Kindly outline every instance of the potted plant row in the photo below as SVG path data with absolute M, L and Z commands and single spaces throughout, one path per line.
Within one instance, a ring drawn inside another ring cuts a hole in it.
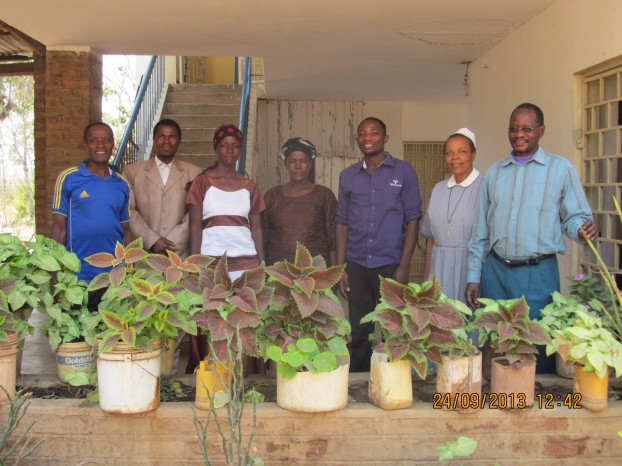
M 86 259 L 90 264 L 100 267 L 112 267 L 111 271 L 97 275 L 88 286 L 89 292 L 107 287 L 98 310 L 106 330 L 98 335 L 97 375 L 100 407 L 105 411 L 127 413 L 148 411 L 159 407 L 160 359 L 162 340 L 166 338 L 176 339 L 180 329 L 190 334 L 197 334 L 196 322 L 187 320 L 193 308 L 200 304 L 200 297 L 193 289 L 198 281 L 189 275 L 198 274 L 213 260 L 207 256 L 193 255 L 182 261 L 178 255 L 168 250 L 168 256 L 149 254 L 143 249 L 142 238 L 138 238 L 125 247 L 118 242 L 113 253 L 98 253 Z
M 438 280 L 415 283 L 401 284 L 392 279 L 380 277 L 381 300 L 375 310 L 361 319 L 362 323 L 375 322 L 379 329 L 380 339 L 375 332 L 372 336 L 374 347 L 371 364 L 369 391 L 370 401 L 383 409 L 397 409 L 409 407 L 413 401 L 411 367 L 421 379 L 425 380 L 430 360 L 442 366 L 441 386 L 436 390 L 454 397 L 460 397 L 462 393 L 481 392 L 481 366 L 467 364 L 467 371 L 456 381 L 452 374 L 459 372 L 453 369 L 461 348 L 466 348 L 465 315 L 472 314 L 467 306 L 444 295 Z M 476 356 L 478 351 L 471 345 Z
M 547 356 L 556 352 L 564 362 L 568 362 L 574 364 L 574 393 L 581 394 L 580 406 L 593 411 L 601 411 L 607 407 L 609 374 L 613 368 L 617 378 L 622 372 L 622 345 L 608 329 L 604 327 L 601 319 L 578 309 L 574 322 L 563 328 L 552 331 L 552 339 L 547 346 Z
M 18 328 L 27 324 L 18 316 L 15 316 L 11 309 L 8 301 L 7 294 L 11 293 L 15 288 L 17 280 L 8 278 L 0 278 L 0 384 L 4 389 L 0 391 L 0 406 L 10 403 L 10 400 L 15 397 L 16 368 L 19 337 L 20 330 Z
M 290 410 L 308 412 L 332 411 L 344 408 L 348 400 L 348 380 L 349 358 L 346 343 L 346 336 L 351 329 L 339 300 L 331 289 L 339 282 L 345 266 L 327 267 L 323 256 L 312 257 L 309 251 L 301 244 L 297 243 L 294 263 L 284 260 L 266 268 L 269 277 L 268 284 L 274 288 L 274 296 L 271 303 L 262 312 L 261 346 L 266 358 L 277 365 L 277 405 Z
M 551 338 L 555 330 L 560 331 L 572 326 L 578 317 L 578 311 L 598 318 L 598 313 L 588 308 L 572 296 L 568 297 L 563 295 L 556 290 L 551 296 L 552 302 L 542 309 L 539 321 L 545 328 Z M 556 374 L 562 377 L 572 379 L 574 376 L 574 362 L 564 362 L 558 351 L 556 354 Z
M 210 352 L 207 358 L 200 362 L 196 375 L 196 406 L 201 409 L 210 409 L 218 393 L 222 397 L 231 392 L 232 374 L 243 374 L 241 368 L 235 366 L 243 363 L 243 356 L 256 357 L 260 355 L 259 350 L 258 329 L 261 323 L 260 314 L 272 300 L 273 288 L 265 286 L 265 272 L 263 264 L 256 268 L 242 272 L 241 276 L 234 280 L 230 278 L 227 266 L 227 257 L 226 252 L 217 262 L 213 270 L 208 270 L 200 275 L 196 290 L 202 290 L 202 305 L 190 317 L 208 337 Z
M 58 371 L 60 380 L 78 385 L 88 382 L 87 373 L 93 365 L 92 345 L 99 318 L 90 314 L 86 308 L 87 297 L 86 282 L 78 280 L 75 274 L 80 270 L 80 261 L 75 254 L 68 252 L 65 247 L 53 240 L 37 234 L 33 241 L 23 242 L 17 238 L 8 234 L 0 234 L 0 276 L 15 278 L 15 286 L 7 295 L 9 307 L 16 321 L 20 322 L 19 338 L 20 342 L 32 329 L 27 323 L 33 309 L 49 315 L 50 319 L 43 327 L 43 334 L 49 338 L 51 349 L 57 353 Z
M 515 299 L 507 300 L 495 300 L 480 298 L 484 306 L 476 311 L 474 326 L 480 330 L 480 347 L 488 340 L 492 349 L 497 356 L 492 359 L 491 384 L 491 392 L 497 396 L 502 393 L 505 397 L 503 403 L 504 407 L 517 408 L 533 406 L 535 390 L 536 356 L 538 352 L 536 345 L 545 345 L 550 341 L 544 326 L 529 319 L 529 308 L 524 297 Z

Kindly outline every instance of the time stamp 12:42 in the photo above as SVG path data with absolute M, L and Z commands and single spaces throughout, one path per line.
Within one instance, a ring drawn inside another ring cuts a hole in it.
M 486 407 L 490 409 L 522 409 L 529 408 L 525 394 L 521 393 L 513 393 L 509 394 L 503 393 L 434 393 L 433 409 L 456 409 L 460 410 L 473 409 L 482 409 Z M 582 409 L 581 403 L 582 395 L 579 393 L 557 394 L 551 393 L 539 393 L 535 395 L 535 402 L 539 409 L 554 409 L 555 407 L 571 409 Z

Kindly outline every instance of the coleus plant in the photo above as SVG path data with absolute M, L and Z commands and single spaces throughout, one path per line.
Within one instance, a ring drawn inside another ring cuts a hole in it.
M 390 361 L 409 360 L 416 373 L 424 380 L 427 375 L 428 363 L 430 359 L 438 364 L 442 362 L 441 353 L 452 349 L 461 350 L 461 345 L 457 330 L 466 328 L 463 314 L 470 315 L 470 310 L 464 304 L 449 298 L 443 294 L 438 280 L 426 281 L 420 284 L 414 283 L 403 284 L 389 278 L 380 277 L 380 285 L 381 299 L 375 310 L 362 318 L 360 323 L 376 322 L 383 340 L 378 340 L 375 334 L 370 335 L 375 351 L 384 351 Z
M 262 333 L 262 341 L 267 357 L 278 363 L 278 373 L 285 378 L 293 378 L 297 372 L 331 372 L 342 362 L 338 357 L 347 355 L 346 336 L 350 331 L 350 326 L 339 300 L 331 289 L 340 280 L 345 266 L 326 267 L 325 259 L 319 255 L 314 258 L 302 244 L 297 243 L 294 263 L 284 260 L 266 268 L 270 283 L 275 289 L 273 303 L 261 314 L 264 325 Z
M 100 334 L 99 352 L 110 351 L 118 341 L 122 341 L 132 347 L 149 351 L 153 348 L 151 341 L 162 337 L 175 338 L 178 334 L 180 329 L 191 334 L 197 334 L 196 323 L 188 320 L 190 309 L 182 306 L 177 298 L 179 288 L 184 281 L 184 273 L 200 273 L 201 267 L 209 258 L 190 256 L 184 262 L 173 252 L 168 252 L 169 263 L 153 257 L 143 249 L 143 238 L 138 238 L 125 247 L 117 242 L 114 254 L 100 252 L 85 259 L 96 267 L 112 267 L 111 271 L 97 275 L 89 285 L 88 290 L 92 291 L 108 287 L 99 306 L 99 313 L 107 329 Z
M 483 330 L 480 334 L 480 347 L 488 340 L 494 353 L 505 358 L 512 365 L 516 367 L 535 362 L 538 351 L 535 345 L 546 345 L 549 341 L 549 337 L 542 324 L 529 320 L 529 308 L 524 297 L 508 300 L 495 300 L 484 298 L 478 300 L 486 306 L 477 311 L 474 323 L 475 327 Z
M 272 299 L 274 290 L 265 284 L 265 270 L 263 264 L 256 268 L 244 271 L 240 277 L 235 280 L 231 280 L 227 267 L 227 258 L 226 253 L 218 261 L 212 273 L 202 275 L 200 285 L 203 289 L 203 298 L 202 309 L 190 317 L 200 328 L 207 331 L 212 355 L 218 360 L 223 361 L 227 358 L 228 348 L 234 348 L 241 347 L 243 353 L 252 356 L 258 356 L 258 345 L 257 330 L 261 322 L 260 312 L 266 308 Z

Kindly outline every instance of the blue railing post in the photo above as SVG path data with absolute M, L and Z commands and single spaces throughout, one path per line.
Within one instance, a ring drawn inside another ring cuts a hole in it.
M 239 127 L 247 139 L 248 123 L 248 117 L 250 100 L 251 78 L 251 58 L 247 56 L 244 60 L 244 77 L 242 87 L 242 93 L 240 105 Z M 237 162 L 236 167 L 237 171 L 241 173 L 245 173 L 246 149 L 246 145 L 245 143 L 240 156 Z
M 141 81 L 131 115 L 119 144 L 118 148 L 112 163 L 115 170 L 119 171 L 122 165 L 135 161 L 138 150 L 144 150 L 150 133 L 160 94 L 164 81 L 163 57 L 152 56 Z

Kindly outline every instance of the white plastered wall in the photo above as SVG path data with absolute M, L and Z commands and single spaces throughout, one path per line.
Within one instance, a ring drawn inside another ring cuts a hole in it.
M 523 102 L 533 102 L 544 110 L 546 133 L 540 144 L 547 150 L 568 157 L 578 166 L 579 156 L 573 145 L 573 94 L 580 91 L 575 84 L 575 74 L 610 59 L 622 55 L 622 3 L 618 0 L 558 0 L 539 15 L 512 33 L 502 42 L 471 65 L 468 116 L 469 123 L 478 136 L 478 156 L 481 164 L 486 166 L 508 154 L 511 149 L 507 140 L 507 129 L 509 116 L 514 107 Z
M 479 166 L 485 168 L 509 153 L 510 147 L 507 138 L 508 117 L 515 106 L 523 102 L 531 102 L 541 106 L 545 115 L 546 133 L 540 143 L 547 151 L 566 156 L 580 170 L 580 152 L 573 138 L 573 130 L 579 134 L 580 126 L 581 86 L 577 74 L 589 68 L 622 55 L 622 2 L 618 0 L 559 0 L 539 15 L 512 33 L 502 42 L 477 60 L 471 65 L 468 116 L 469 125 L 477 133 Z M 574 245 L 560 262 L 560 272 L 563 290 L 567 284 L 564 278 L 578 269 L 578 248 Z

